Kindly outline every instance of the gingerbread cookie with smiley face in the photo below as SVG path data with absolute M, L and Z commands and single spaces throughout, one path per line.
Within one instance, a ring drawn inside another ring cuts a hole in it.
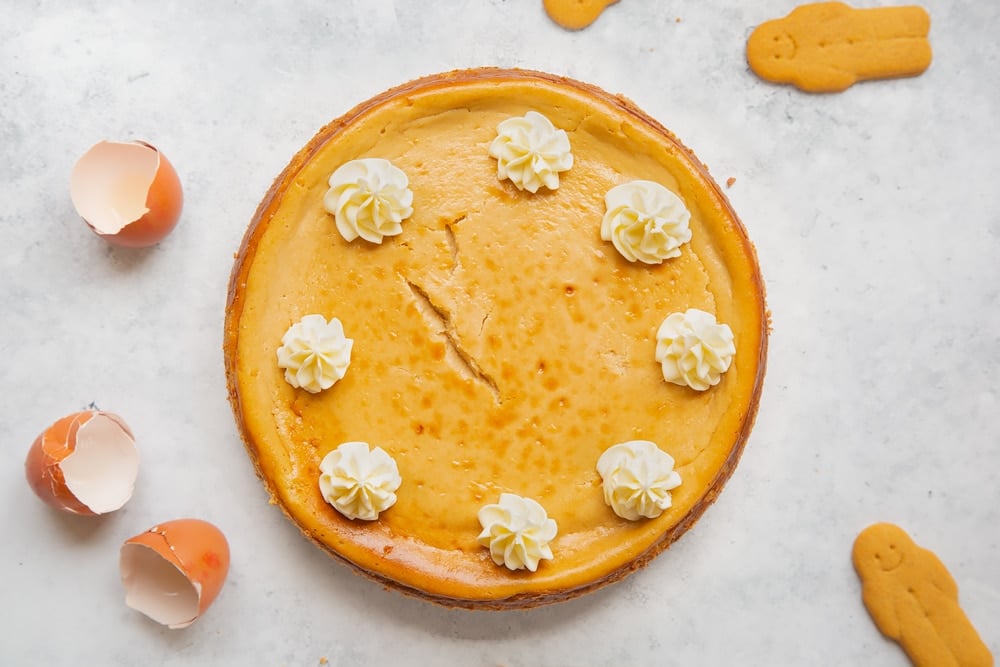
M 915 76 L 926 70 L 931 63 L 932 53 L 929 41 L 930 17 L 920 6 L 904 6 L 857 9 L 840 2 L 822 2 L 802 5 L 783 18 L 765 22 L 757 27 L 748 38 L 746 50 L 749 66 L 760 78 L 777 83 L 790 83 L 807 92 L 839 92 L 862 80 Z
M 994 663 L 992 655 L 959 605 L 957 583 L 934 553 L 915 544 L 907 533 L 894 524 L 880 523 L 868 527 L 856 538 L 852 553 L 853 564 L 862 582 L 863 601 L 876 625 L 883 634 L 898 642 L 916 667 L 991 667 Z

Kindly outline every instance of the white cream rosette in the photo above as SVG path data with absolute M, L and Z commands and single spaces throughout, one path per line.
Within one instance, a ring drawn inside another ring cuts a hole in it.
M 335 317 L 328 322 L 321 314 L 310 314 L 291 326 L 282 337 L 282 344 L 277 351 L 278 366 L 285 370 L 284 377 L 291 386 L 303 389 L 311 393 L 317 393 L 331 387 L 345 375 L 350 363 L 353 340 L 346 338 L 341 322 Z
M 406 174 L 387 160 L 379 158 L 363 158 L 349 161 L 334 171 L 328 180 L 329 188 L 324 198 L 324 208 L 334 216 L 337 229 L 346 241 L 350 242 L 359 237 L 372 243 L 381 244 L 384 237 L 399 235 L 402 230 L 402 222 L 413 214 L 413 196 Z
M 396 493 L 402 481 L 395 460 L 379 447 L 372 449 L 365 442 L 346 442 L 326 455 L 320 463 L 319 487 L 325 500 L 348 519 L 376 520 L 381 513 L 396 503 Z
M 497 136 L 489 146 L 489 154 L 497 160 L 497 174 L 499 179 L 509 179 L 518 189 L 536 193 L 542 186 L 555 191 L 559 186 L 559 173 L 570 169 L 574 161 L 567 133 L 555 127 L 547 117 L 535 111 L 529 111 L 522 117 L 512 117 L 500 123 L 497 128 Z
M 500 497 L 499 503 L 483 506 L 477 515 L 483 530 L 478 537 L 479 543 L 490 550 L 491 559 L 498 565 L 502 565 L 511 570 L 527 569 L 532 572 L 536 571 L 540 560 L 554 558 L 549 544 L 557 534 L 557 523 L 548 517 L 543 507 L 535 500 L 504 492 Z
M 674 469 L 674 458 L 649 441 L 638 440 L 617 444 L 607 449 L 598 460 L 597 469 L 602 478 L 605 501 L 619 517 L 635 522 L 642 518 L 656 518 L 672 504 L 671 490 L 681 485 L 681 477 Z
M 665 381 L 703 391 L 719 383 L 722 374 L 729 369 L 736 351 L 733 332 L 728 325 L 718 323 L 713 315 L 698 309 L 689 309 L 683 313 L 673 313 L 664 320 L 656 334 L 657 341 L 654 359 L 660 364 Z
M 690 213 L 682 200 L 667 188 L 653 181 L 637 180 L 616 186 L 605 194 L 606 209 L 601 228 L 601 239 L 612 242 L 621 255 L 631 262 L 639 261 L 646 264 L 659 264 L 666 260 L 680 255 L 682 245 L 691 240 L 691 232 L 689 227 Z

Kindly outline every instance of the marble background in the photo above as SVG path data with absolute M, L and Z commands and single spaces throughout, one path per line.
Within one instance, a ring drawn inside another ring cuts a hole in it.
M 0 464 L 0 664 L 284 665 L 421 663 L 497 666 L 663 664 L 907 665 L 901 649 L 879 635 L 863 607 L 849 556 L 854 535 L 872 521 L 894 520 L 941 557 L 957 580 L 965 609 L 994 653 L 1000 655 L 1000 198 L 1000 3 L 929 0 L 935 63 L 919 78 L 857 85 L 841 95 L 817 96 L 761 82 L 745 66 L 744 43 L 753 26 L 791 11 L 793 0 L 751 2 L 622 0 L 586 31 L 568 33 L 547 20 L 540 0 L 217 2 L 1 1 L 0 10 L 0 352 L 3 357 Z M 268 502 L 239 441 L 226 398 L 221 342 L 228 275 L 247 222 L 275 175 L 320 126 L 376 92 L 424 74 L 480 65 L 522 66 L 580 78 L 631 98 L 694 149 L 719 181 L 736 178 L 728 193 L 757 246 L 773 315 L 769 365 L 758 423 L 735 476 L 692 533 L 627 581 L 569 603 L 525 612 L 477 613 L 444 609 L 380 589 L 313 548 Z M 137 492 L 123 511 L 97 520 L 60 515 L 39 503 L 23 479 L 23 458 L 34 437 L 56 418 L 92 403 L 123 415 L 137 434 L 143 462 Z M 67 179 L 75 160 L 99 139 L 134 139 L 156 143 L 178 168 L 187 196 L 182 222 L 168 239 L 148 251 L 114 249 L 88 231 L 72 210 Z M 192 628 L 169 632 L 124 606 L 116 556 L 121 540 L 164 519 L 198 516 L 222 526 L 234 552 L 230 577 L 218 601 Z

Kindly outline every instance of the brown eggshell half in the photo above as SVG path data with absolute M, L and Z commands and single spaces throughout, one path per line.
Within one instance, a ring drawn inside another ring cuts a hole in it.
M 121 579 L 126 590 L 126 604 L 131 608 L 172 629 L 186 628 L 198 619 L 216 598 L 222 587 L 229 569 L 230 555 L 228 544 L 222 532 L 212 524 L 198 519 L 179 519 L 159 524 L 125 541 L 120 552 Z
M 80 515 L 99 515 L 119 509 L 131 498 L 138 472 L 139 460 L 132 433 L 123 420 L 115 414 L 94 410 L 72 413 L 57 421 L 38 436 L 29 450 L 25 463 L 26 478 L 37 496 L 56 509 Z
M 174 168 L 162 153 L 152 145 L 141 141 L 125 142 L 102 141 L 92 147 L 77 162 L 71 174 L 70 193 L 75 209 L 94 232 L 112 244 L 131 247 L 145 247 L 157 243 L 170 233 L 179 220 L 183 204 L 183 195 L 180 181 Z

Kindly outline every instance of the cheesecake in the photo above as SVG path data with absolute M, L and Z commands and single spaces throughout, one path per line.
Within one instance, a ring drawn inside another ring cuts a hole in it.
M 449 606 L 483 609 L 528 607 L 565 600 L 614 582 L 639 569 L 690 528 L 717 496 L 737 465 L 756 416 L 766 361 L 768 317 L 758 261 L 745 229 L 705 167 L 674 135 L 628 100 L 584 83 L 540 72 L 483 68 L 429 76 L 379 94 L 326 125 L 298 152 L 266 193 L 248 227 L 232 271 L 225 322 L 224 351 L 230 402 L 247 451 L 272 500 L 309 539 L 354 570 L 389 587 Z M 353 512 L 331 498 L 332 480 L 353 489 L 349 501 L 368 510 Z M 393 480 L 375 485 L 357 481 L 377 464 Z M 317 341 L 326 324 L 341 346 L 331 353 Z M 622 462 L 636 453 L 655 455 L 656 464 Z

